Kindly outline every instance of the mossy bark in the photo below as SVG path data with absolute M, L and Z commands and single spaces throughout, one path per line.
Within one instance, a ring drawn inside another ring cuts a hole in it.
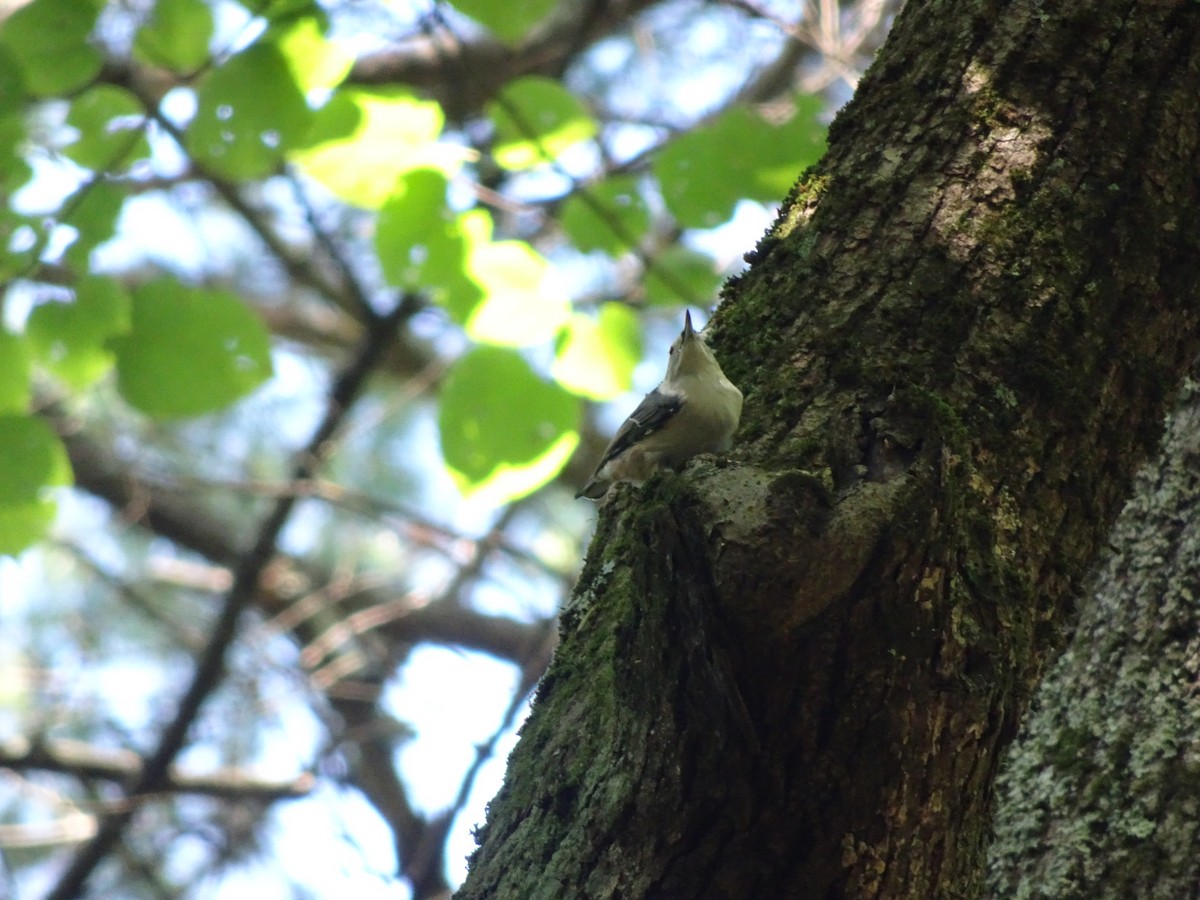
M 1200 679 L 1200 404 L 1200 390 L 1193 384 L 1170 425 L 1162 456 L 1142 473 L 1112 535 L 1113 552 L 1098 572 L 1067 652 L 1056 662 L 1035 697 L 1034 708 L 1003 763 L 998 783 L 994 841 L 989 854 L 988 895 L 1003 900 L 1043 898 L 1047 900 L 1178 900 L 1196 896 L 1200 880 L 1200 712 L 1196 687 Z
M 996 761 L 1059 639 L 1083 579 L 1126 495 L 1133 470 L 1155 445 L 1166 406 L 1199 348 L 1200 124 L 1200 6 L 1193 2 L 956 3 L 910 1 L 853 102 L 833 125 L 827 158 L 801 181 L 719 310 L 714 348 L 747 401 L 734 457 L 623 489 L 605 506 L 575 598 L 562 618 L 562 641 L 483 830 L 461 898 L 971 897 L 979 894 Z

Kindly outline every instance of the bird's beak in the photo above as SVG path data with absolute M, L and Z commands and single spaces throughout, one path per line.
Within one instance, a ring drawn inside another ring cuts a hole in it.
M 683 336 L 685 340 L 691 340 L 695 335 L 690 314 L 690 310 L 685 310 L 685 324 L 683 332 Z

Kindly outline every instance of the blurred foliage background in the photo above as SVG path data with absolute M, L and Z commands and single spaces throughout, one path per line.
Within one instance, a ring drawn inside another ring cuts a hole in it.
M 11 0 L 0 7 L 0 278 L 0 692 L 0 894 L 67 896 L 85 883 L 95 897 L 206 897 L 443 896 L 457 883 L 529 697 L 555 646 L 555 611 L 573 585 L 590 529 L 592 506 L 572 499 L 619 419 L 658 379 L 684 307 L 709 310 L 799 173 L 822 153 L 825 124 L 849 94 L 897 11 L 895 0 L 597 0 L 588 3 L 370 0 Z

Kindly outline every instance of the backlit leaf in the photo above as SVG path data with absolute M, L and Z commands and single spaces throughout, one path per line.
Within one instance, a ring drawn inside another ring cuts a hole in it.
M 561 387 L 540 378 L 517 352 L 495 347 L 478 347 L 460 358 L 449 371 L 439 401 L 439 426 L 443 456 L 463 494 L 498 505 L 528 494 L 556 476 L 578 444 L 579 402 Z
M 633 372 L 642 355 L 641 331 L 637 315 L 626 306 L 615 303 L 606 303 L 601 306 L 599 318 L 576 313 L 571 317 L 566 336 L 551 370 L 553 377 L 571 392 L 598 401 L 610 400 L 630 390 Z
M 483 295 L 466 321 L 467 332 L 475 341 L 508 346 L 529 346 L 551 340 L 570 317 L 570 303 L 565 293 L 556 289 L 548 262 L 525 242 L 518 241 L 482 242 L 472 248 L 467 263 L 467 273 Z
M 497 164 L 511 170 L 526 169 L 554 160 L 566 149 L 595 135 L 597 130 L 596 123 L 579 100 L 555 80 L 539 76 L 528 76 L 509 83 L 487 109 L 496 127 L 496 141 L 493 151 Z
M 315 90 L 332 88 L 342 82 L 354 63 L 354 54 L 339 43 L 327 39 L 320 24 L 315 16 L 304 16 L 290 22 L 275 34 L 274 40 L 287 61 L 295 79 L 305 93 Z
M 361 208 L 378 209 L 390 198 L 402 174 L 417 168 L 433 168 L 450 175 L 461 165 L 462 158 L 451 149 L 437 143 L 443 124 L 442 110 L 436 102 L 421 100 L 404 90 L 343 89 L 315 114 L 314 123 L 303 148 L 292 152 L 291 158 L 306 174 L 320 182 L 340 198 Z

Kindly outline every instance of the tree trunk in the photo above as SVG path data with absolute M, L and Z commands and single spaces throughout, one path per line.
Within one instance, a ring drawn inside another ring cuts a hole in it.
M 1156 442 L 1167 403 L 1200 345 L 1197 323 L 1200 198 L 1196 97 L 1200 95 L 1200 6 L 1193 2 L 943 3 L 912 1 L 831 134 L 828 156 L 794 190 L 744 276 L 729 287 L 714 347 L 747 403 L 733 460 L 700 462 L 621 493 L 604 508 L 575 599 L 562 618 L 563 645 L 542 684 L 460 896 L 466 898 L 969 897 L 980 893 L 991 792 L 997 757 L 1052 653 L 1082 581 L 1126 495 L 1132 472 Z
M 1057 900 L 1182 900 L 1200 895 L 1200 793 L 1197 789 L 1200 712 L 1195 691 L 1200 675 L 1200 509 L 1200 391 L 1193 385 L 1172 421 L 1161 459 L 1139 477 L 1134 498 L 1119 520 L 1113 536 L 1115 551 L 1098 575 L 1069 649 L 1052 669 L 1038 693 L 1035 708 L 1000 772 L 995 842 L 990 853 L 989 894 L 997 898 L 1053 898 Z

